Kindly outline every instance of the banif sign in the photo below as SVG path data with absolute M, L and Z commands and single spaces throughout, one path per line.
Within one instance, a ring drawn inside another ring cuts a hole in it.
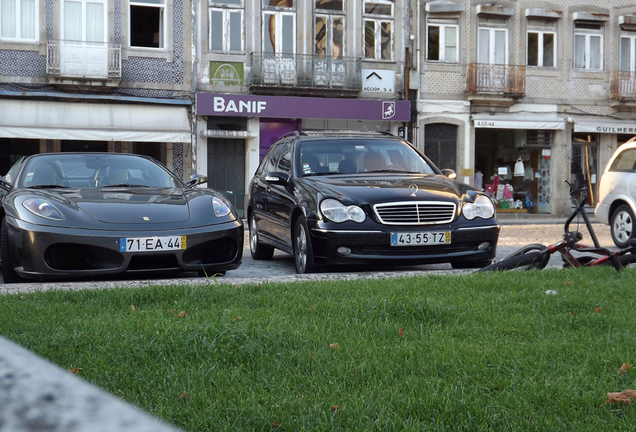
M 410 118 L 410 105 L 408 101 L 319 98 L 248 95 L 236 95 L 205 93 L 197 93 L 197 115 L 220 116 L 232 116 L 282 118 L 346 119 L 408 122 Z

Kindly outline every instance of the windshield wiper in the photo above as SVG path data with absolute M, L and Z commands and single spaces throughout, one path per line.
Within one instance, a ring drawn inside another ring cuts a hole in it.
M 141 187 L 146 188 L 150 187 L 150 186 L 138 184 L 133 184 L 121 183 L 123 184 L 107 185 L 102 187 L 104 188 L 108 188 L 127 187 Z
M 303 177 L 318 176 L 336 175 L 341 173 L 331 172 L 315 172 L 317 173 L 304 174 Z
M 366 171 L 366 173 L 380 173 L 384 172 L 399 173 L 414 174 L 418 174 L 417 172 L 413 172 L 404 170 L 396 169 L 380 169 L 376 170 Z
M 67 188 L 67 186 L 60 185 L 56 184 L 44 184 L 42 185 L 37 185 L 29 186 L 26 188 L 33 189 L 46 189 L 63 188 Z

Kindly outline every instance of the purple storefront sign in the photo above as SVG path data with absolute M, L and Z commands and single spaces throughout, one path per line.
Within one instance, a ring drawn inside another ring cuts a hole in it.
M 283 118 L 343 119 L 358 120 L 393 121 L 408 122 L 410 118 L 410 105 L 409 101 L 345 99 L 272 96 L 197 93 L 197 115 L 222 116 L 233 116 Z

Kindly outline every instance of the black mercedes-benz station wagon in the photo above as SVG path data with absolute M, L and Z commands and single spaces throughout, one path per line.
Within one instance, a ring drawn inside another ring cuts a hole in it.
M 495 256 L 499 232 L 495 208 L 490 198 L 475 188 L 455 181 L 455 172 L 449 169 L 441 170 L 409 143 L 391 134 L 375 132 L 320 132 L 289 133 L 274 143 L 262 160 L 250 185 L 248 211 L 250 250 L 254 259 L 271 259 L 275 248 L 293 255 L 298 273 L 312 272 L 320 265 L 384 264 L 401 265 L 449 263 L 455 268 L 481 267 L 490 264 Z

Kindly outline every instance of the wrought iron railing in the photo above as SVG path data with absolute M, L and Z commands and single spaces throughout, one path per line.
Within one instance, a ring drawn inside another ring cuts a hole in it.
M 47 76 L 84 78 L 93 79 L 110 79 L 114 80 L 121 79 L 121 45 L 107 42 L 95 42 L 60 40 L 47 40 L 46 71 Z
M 289 86 L 361 91 L 362 78 L 361 59 L 344 57 L 336 59 L 328 57 L 323 58 L 311 55 L 299 54 L 274 54 L 258 52 L 250 54 L 250 72 L 247 85 L 254 86 L 263 86 L 282 87 Z
M 526 85 L 526 66 L 512 65 L 492 64 L 470 63 L 467 69 L 467 86 L 466 93 L 473 93 L 512 96 L 521 96 L 525 95 Z
M 610 90 L 610 99 L 636 100 L 636 73 L 625 71 L 615 71 L 612 75 Z

